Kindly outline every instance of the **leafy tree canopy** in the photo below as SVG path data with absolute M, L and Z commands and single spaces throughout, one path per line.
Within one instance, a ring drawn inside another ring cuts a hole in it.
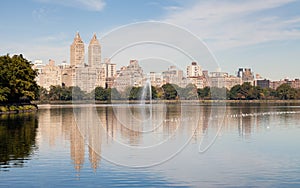
M 32 64 L 21 55 L 15 55 L 11 57 L 8 55 L 0 56 L 0 102 L 5 103 L 17 102 L 24 101 L 29 101 L 35 99 L 39 89 L 35 79 L 37 75 L 37 71 L 32 69 Z

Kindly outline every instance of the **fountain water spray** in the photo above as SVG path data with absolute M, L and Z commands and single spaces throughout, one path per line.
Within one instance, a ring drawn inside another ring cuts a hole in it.
M 140 110 L 142 118 L 143 124 L 142 122 L 143 128 L 146 128 L 146 130 L 151 130 L 152 124 L 152 93 L 151 82 L 149 78 L 147 78 L 141 92 L 140 101 Z

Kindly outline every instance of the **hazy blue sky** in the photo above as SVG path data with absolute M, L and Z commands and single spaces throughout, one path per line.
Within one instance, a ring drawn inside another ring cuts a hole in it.
M 271 79 L 292 78 L 300 78 L 300 1 L 294 0 L 227 0 L 211 1 L 189 0 L 182 1 L 176 0 L 59 0 L 5 0 L 1 2 L 0 15 L 1 19 L 0 32 L 0 54 L 16 54 L 23 53 L 29 60 L 42 59 L 45 63 L 50 58 L 59 63 L 63 60 L 69 61 L 69 47 L 73 40 L 75 33 L 79 31 L 85 43 L 88 43 L 94 32 L 101 38 L 102 35 L 119 26 L 135 22 L 152 20 L 168 22 L 186 28 L 203 40 L 215 55 L 222 69 L 233 75 L 238 67 L 251 67 L 254 72 Z

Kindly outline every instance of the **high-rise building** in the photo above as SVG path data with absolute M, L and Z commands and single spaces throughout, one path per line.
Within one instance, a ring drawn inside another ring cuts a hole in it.
M 151 72 L 150 72 L 148 76 L 150 80 L 152 86 L 159 87 L 163 86 L 162 85 L 162 79 L 163 81 L 162 76 L 162 74 L 161 73 Z
M 210 87 L 222 88 L 225 87 L 225 78 L 228 77 L 228 73 L 224 72 L 210 72 Z
M 244 83 L 247 82 L 251 84 L 252 85 L 253 85 L 254 79 L 254 75 L 250 68 L 239 68 L 238 70 L 237 77 L 242 78 L 242 82 Z
M 270 86 L 270 80 L 264 79 L 259 79 L 261 80 L 256 80 L 255 82 L 255 86 L 258 86 L 262 88 L 269 88 Z
M 195 85 L 196 88 L 198 88 L 202 89 L 207 86 L 208 86 L 208 80 L 204 77 L 206 76 L 201 75 L 203 76 L 191 77 L 188 78 L 190 83 L 194 85 Z
M 130 60 L 130 64 L 127 66 L 122 67 L 117 77 L 114 82 L 114 87 L 118 89 L 120 91 L 124 91 L 126 88 L 131 87 L 138 87 L 142 86 L 144 76 L 143 71 L 139 64 L 137 60 Z
M 75 78 L 73 78 L 73 82 L 74 86 L 78 86 L 79 87 L 84 91 L 90 92 L 96 87 L 97 81 L 97 70 L 96 68 L 88 67 L 78 67 L 76 68 L 75 69 Z
M 31 67 L 35 70 L 37 70 L 38 74 L 38 75 L 35 79 L 38 85 L 41 85 L 40 80 L 40 75 L 42 74 L 42 70 L 44 66 L 42 60 L 35 60 L 33 66 Z
M 38 70 L 38 75 L 36 79 L 38 85 L 39 85 L 47 89 L 48 90 L 50 90 L 50 86 L 53 86 L 62 85 L 62 81 L 61 70 L 58 66 L 55 65 L 55 61 L 50 59 L 48 64 L 44 65 L 39 61 L 36 61 L 32 68 Z
M 84 64 L 84 55 L 85 53 L 84 44 L 79 34 L 79 32 L 77 32 L 73 42 L 70 47 L 70 64 L 72 67 L 79 66 Z
M 233 86 L 242 84 L 242 78 L 231 75 L 225 72 L 211 72 L 210 81 L 210 86 L 213 87 L 221 88 L 226 87 L 229 91 Z
M 101 47 L 99 42 L 96 36 L 96 34 L 94 34 L 89 44 L 88 51 L 88 65 L 91 67 L 99 67 L 101 62 Z
M 116 64 L 111 63 L 111 60 L 108 58 L 106 58 L 103 63 L 100 64 L 100 67 L 97 67 L 97 69 L 99 73 L 97 73 L 97 77 L 98 83 L 97 81 L 97 86 L 100 86 L 104 88 L 110 88 L 113 84 L 114 79 L 116 75 Z
M 232 75 L 228 75 L 230 76 L 225 77 L 225 86 L 229 91 L 233 86 L 237 85 L 241 85 L 242 83 L 242 79 L 238 77 Z
M 198 88 L 203 88 L 208 85 L 207 84 L 208 80 L 206 78 L 203 74 L 202 69 L 200 65 L 197 65 L 197 62 L 192 62 L 190 66 L 189 64 L 187 67 L 187 78 L 189 83 L 194 85 Z
M 300 87 L 300 80 L 296 78 L 296 79 L 293 80 L 285 79 L 278 81 L 270 81 L 270 88 L 275 89 L 277 89 L 280 85 L 284 84 L 288 84 L 289 85 L 293 88 L 299 89 Z
M 202 73 L 201 66 L 196 64 L 198 63 L 196 62 L 192 62 L 191 65 L 187 66 L 187 77 L 193 77 L 202 76 Z
M 101 67 L 104 67 L 106 69 L 105 72 L 105 76 L 108 78 L 116 76 L 116 64 L 111 63 L 111 59 L 107 58 L 106 57 L 105 62 Z
M 295 79 L 292 84 L 292 87 L 298 89 L 300 89 L 300 80 L 299 79 Z
M 186 83 L 187 84 L 184 80 L 183 73 L 183 71 L 179 69 L 175 66 L 170 66 L 167 71 L 164 71 L 162 72 L 163 84 L 169 83 L 171 84 L 175 84 L 181 87 L 185 87 Z

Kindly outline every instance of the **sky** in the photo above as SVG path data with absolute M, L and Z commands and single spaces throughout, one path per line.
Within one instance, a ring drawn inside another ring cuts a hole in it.
M 253 71 L 268 79 L 277 80 L 287 78 L 300 78 L 300 0 L 294 0 L 202 0 L 147 0 L 38 0 L 2 0 L 0 8 L 1 23 L 0 28 L 0 55 L 11 54 L 22 54 L 28 59 L 32 61 L 40 58 L 46 64 L 49 59 L 54 59 L 58 65 L 64 60 L 69 61 L 69 49 L 77 30 L 86 44 L 86 52 L 88 43 L 95 32 L 100 39 L 112 30 L 121 26 L 138 22 L 157 21 L 176 25 L 192 33 L 205 43 L 223 71 L 235 74 L 239 67 L 252 68 Z M 205 64 L 204 60 L 198 60 L 200 65 Z M 105 49 L 104 44 L 101 49 Z

